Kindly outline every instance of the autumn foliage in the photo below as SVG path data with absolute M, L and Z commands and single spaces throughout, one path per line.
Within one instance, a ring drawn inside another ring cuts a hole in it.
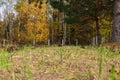
M 16 9 L 18 12 L 18 27 L 16 27 L 16 30 L 15 30 L 18 35 L 16 35 L 16 39 L 20 39 L 17 41 L 24 42 L 32 42 L 34 39 L 36 43 L 41 42 L 46 42 L 47 40 L 49 31 L 48 30 L 47 18 L 46 9 L 46 4 L 43 3 L 41 6 L 41 8 L 38 7 L 40 6 L 35 6 L 35 3 L 34 2 L 30 4 L 26 2 L 20 2 L 16 5 Z
M 6 40 L 10 42 L 22 43 L 27 44 L 31 44 L 35 43 L 36 44 L 41 43 L 43 44 L 48 42 L 46 41 L 50 41 L 48 43 L 52 45 L 52 44 L 56 44 L 60 43 L 61 45 L 62 41 L 66 45 L 71 45 L 76 44 L 76 41 L 78 41 L 78 44 L 93 44 L 97 45 L 112 41 L 112 21 L 111 10 L 113 2 L 111 1 L 105 2 L 107 1 L 101 0 L 96 1 L 88 0 L 78 0 L 80 1 L 74 0 L 17 0 L 16 4 L 13 4 L 16 2 L 13 0 L 2 0 L 3 4 L 1 2 L 0 4 L 1 9 L 4 4 L 3 14 L 4 18 L 1 18 L 0 23 L 0 37 L 1 41 Z M 9 8 L 11 7 L 12 9 Z

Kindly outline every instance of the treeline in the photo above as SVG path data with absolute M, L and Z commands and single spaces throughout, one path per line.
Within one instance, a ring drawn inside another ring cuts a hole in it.
M 113 18 L 112 20 L 113 14 L 113 9 L 112 11 L 114 1 L 110 0 L 18 0 L 17 4 L 14 5 L 14 8 L 15 12 L 9 8 L 13 3 L 15 1 L 9 0 L 6 2 L 1 3 L 2 6 L 4 6 L 3 18 L 1 18 L 0 25 L 0 37 L 1 41 L 6 40 L 10 43 L 29 44 L 34 44 L 32 45 L 39 44 L 66 44 L 99 44 L 108 42 L 112 41 L 112 24 Z

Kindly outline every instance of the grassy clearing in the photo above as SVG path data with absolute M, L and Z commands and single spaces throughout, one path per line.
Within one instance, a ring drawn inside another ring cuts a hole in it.
M 1 49 L 0 56 L 0 80 L 120 80 L 120 74 L 119 70 L 117 73 L 115 70 L 116 68 L 120 68 L 120 54 L 118 53 L 114 53 L 101 47 L 97 48 L 86 46 L 85 49 L 80 47 L 81 46 L 68 46 L 58 47 L 54 46 L 50 47 L 46 47 L 42 46 L 44 47 L 33 48 L 35 47 L 24 47 L 23 50 L 15 51 L 11 53 L 6 52 L 2 50 Z

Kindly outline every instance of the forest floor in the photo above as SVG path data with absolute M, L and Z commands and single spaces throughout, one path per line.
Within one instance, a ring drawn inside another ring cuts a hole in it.
M 79 47 L 81 46 L 68 46 L 58 47 L 56 46 L 48 47 L 42 46 L 44 47 L 36 47 L 38 48 L 30 47 L 25 47 L 21 50 L 19 50 L 9 53 L 1 49 L 0 50 L 0 80 L 120 80 L 120 54 L 112 52 L 101 47 L 93 47 L 87 46 L 84 48 Z

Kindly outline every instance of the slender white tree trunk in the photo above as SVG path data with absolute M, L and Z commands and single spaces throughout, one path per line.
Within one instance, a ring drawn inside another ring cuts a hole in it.
M 64 20 L 63 25 L 63 35 L 64 45 L 66 44 L 66 40 L 67 36 L 66 38 L 67 32 L 67 26 Z M 65 18 L 65 14 L 63 12 L 63 20 Z

